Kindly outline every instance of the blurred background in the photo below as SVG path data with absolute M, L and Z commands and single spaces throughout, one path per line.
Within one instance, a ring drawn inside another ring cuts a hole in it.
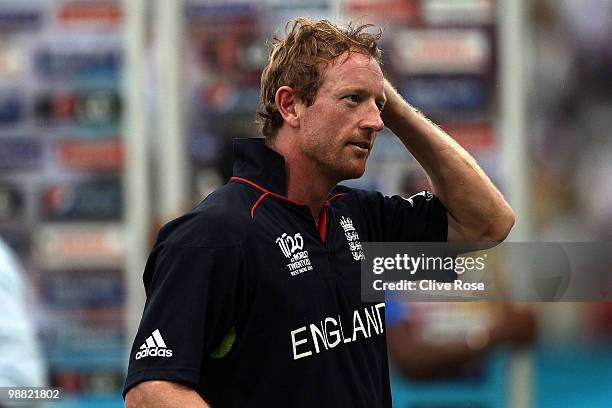
M 385 29 L 382 44 L 385 73 L 406 98 L 469 150 L 517 209 L 518 221 L 511 241 L 610 241 L 612 230 L 612 0 L 175 0 L 27 0 L 0 2 L 0 236 L 8 245 L 0 250 L 0 386 L 45 384 L 64 387 L 65 401 L 50 406 L 119 407 L 128 351 L 145 302 L 141 278 L 145 260 L 159 226 L 194 206 L 231 176 L 231 138 L 258 135 L 254 120 L 259 101 L 259 78 L 267 56 L 266 44 L 293 17 L 304 15 L 344 22 L 351 20 L 377 24 Z M 477 359 L 473 368 L 447 378 L 406 378 L 402 369 L 393 369 L 394 406 L 415 408 L 502 407 L 609 407 L 612 400 L 612 346 L 612 308 L 609 303 L 556 303 L 530 304 L 538 335 L 526 342 L 507 341 Z M 381 132 L 364 177 L 349 184 L 392 194 L 411 195 L 427 187 L 427 178 L 391 133 Z M 418 321 L 424 331 L 468 332 L 496 305 L 433 305 L 409 305 L 399 319 Z

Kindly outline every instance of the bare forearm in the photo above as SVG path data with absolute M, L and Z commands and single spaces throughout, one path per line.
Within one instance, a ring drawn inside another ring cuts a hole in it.
M 386 125 L 402 142 L 428 174 L 436 194 L 444 204 L 460 232 L 463 239 L 470 240 L 503 240 L 514 222 L 513 212 L 499 191 L 467 151 L 442 130 L 404 100 L 387 82 L 384 88 L 388 101 L 383 113 L 383 119 Z
M 174 408 L 182 407 L 211 408 L 199 395 L 199 394 L 190 388 L 180 384 L 164 381 L 147 381 L 137 385 L 128 392 L 126 396 L 125 403 L 125 408 Z

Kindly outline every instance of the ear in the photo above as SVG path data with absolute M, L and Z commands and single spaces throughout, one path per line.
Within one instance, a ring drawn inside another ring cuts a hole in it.
M 290 127 L 295 128 L 299 127 L 299 116 L 297 106 L 296 106 L 299 102 L 298 98 L 296 97 L 295 92 L 290 86 L 282 86 L 276 91 L 275 98 L 275 102 L 283 119 Z

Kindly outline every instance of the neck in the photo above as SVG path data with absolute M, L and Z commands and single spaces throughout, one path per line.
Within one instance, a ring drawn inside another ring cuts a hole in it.
M 301 152 L 295 145 L 288 142 L 289 138 L 278 138 L 269 146 L 284 156 L 285 162 L 287 185 L 287 197 L 292 200 L 302 202 L 308 206 L 317 226 L 319 222 L 319 216 L 329 194 L 338 181 L 332 179 L 320 171 L 314 163 Z

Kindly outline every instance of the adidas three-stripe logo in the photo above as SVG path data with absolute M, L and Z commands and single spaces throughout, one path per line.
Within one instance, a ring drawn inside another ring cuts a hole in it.
M 159 329 L 156 329 L 152 334 L 152 336 L 149 336 L 146 340 L 141 346 L 140 349 L 143 349 L 151 347 L 161 347 L 165 348 L 167 347 L 159 331 Z
M 172 357 L 172 350 L 168 349 L 166 344 L 163 339 L 160 333 L 159 329 L 156 329 L 146 340 L 140 347 L 140 351 L 135 356 L 136 360 L 146 357 L 150 356 L 155 357 Z

